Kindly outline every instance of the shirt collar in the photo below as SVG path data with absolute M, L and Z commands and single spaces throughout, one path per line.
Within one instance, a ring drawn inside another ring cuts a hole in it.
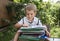
M 32 22 L 36 21 L 35 16 Z M 27 18 L 26 16 L 26 20 L 29 22 L 30 22 Z

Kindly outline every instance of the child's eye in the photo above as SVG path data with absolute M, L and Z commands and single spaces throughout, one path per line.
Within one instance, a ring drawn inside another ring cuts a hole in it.
M 28 13 L 27 15 L 29 15 Z
M 29 15 L 28 13 L 27 15 Z

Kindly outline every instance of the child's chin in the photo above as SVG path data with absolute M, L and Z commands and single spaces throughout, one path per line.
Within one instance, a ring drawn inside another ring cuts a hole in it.
M 29 18 L 30 21 L 34 19 L 30 18 Z

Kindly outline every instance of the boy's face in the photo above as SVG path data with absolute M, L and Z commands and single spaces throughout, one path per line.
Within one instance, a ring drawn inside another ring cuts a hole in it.
M 33 11 L 35 10 L 26 10 L 26 18 L 27 16 L 28 20 L 31 20 L 29 21 L 33 20 L 34 16 L 35 18 L 36 12 Z

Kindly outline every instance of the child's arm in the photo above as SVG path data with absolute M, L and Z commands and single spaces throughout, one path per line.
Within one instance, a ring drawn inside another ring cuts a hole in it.
M 46 25 L 42 25 L 45 26 L 46 29 L 45 30 L 47 36 L 50 37 L 50 33 L 48 32 L 47 27 Z
M 19 28 L 23 26 L 24 27 L 28 27 L 28 24 L 25 23 L 23 24 L 16 23 L 15 26 L 17 28 Z
M 24 27 L 29 26 L 25 23 L 22 22 L 24 22 L 23 19 L 23 17 L 19 22 L 14 25 L 16 28 L 21 28 L 19 27 L 26 26 Z
M 18 23 L 17 23 L 14 25 L 16 28 L 19 28 L 23 25 Z
M 46 35 L 50 37 L 50 34 L 47 29 L 46 25 L 42 25 L 41 21 L 39 19 L 37 27 L 38 26 L 45 26 L 46 30 L 44 31 L 46 31 Z
M 50 32 L 49 34 L 48 30 L 44 30 L 46 31 L 46 34 L 49 38 L 50 36 Z

